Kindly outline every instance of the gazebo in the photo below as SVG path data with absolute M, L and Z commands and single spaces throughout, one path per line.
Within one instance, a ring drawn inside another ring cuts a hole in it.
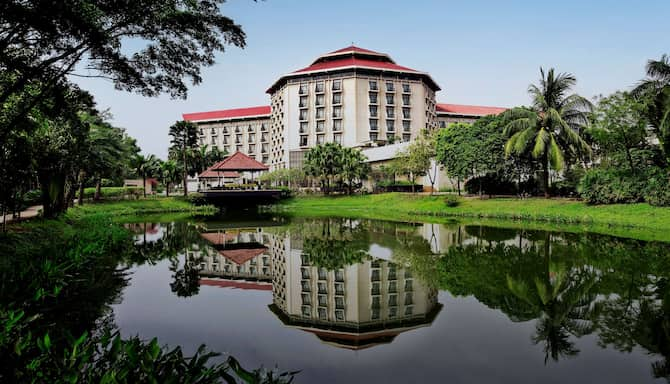
M 217 186 L 220 187 L 222 183 L 222 177 L 224 185 L 228 181 L 239 179 L 241 175 L 237 172 L 230 171 L 218 172 L 211 169 L 222 162 L 217 162 L 212 166 L 208 168 L 202 172 L 198 175 L 198 180 L 203 182 L 205 184 L 202 186 L 206 187 L 208 182 L 213 184 L 213 180 L 218 180 Z
M 254 159 L 243 153 L 238 151 L 233 154 L 224 160 L 217 163 L 208 169 L 211 171 L 218 173 L 223 173 L 225 178 L 225 172 L 250 172 L 253 181 L 253 173 L 270 170 L 268 166 Z

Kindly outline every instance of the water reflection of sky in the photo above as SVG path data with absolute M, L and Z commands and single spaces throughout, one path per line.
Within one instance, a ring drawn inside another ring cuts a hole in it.
M 398 334 L 392 342 L 360 350 L 338 348 L 322 342 L 314 334 L 286 326 L 267 306 L 273 304 L 273 294 L 269 291 L 201 286 L 198 294 L 187 298 L 177 297 L 170 289 L 172 274 L 169 261 L 165 260 L 155 265 L 143 265 L 133 268 L 131 284 L 125 289 L 122 302 L 114 307 L 116 322 L 125 335 L 137 334 L 145 338 L 157 337 L 163 343 L 182 346 L 187 353 L 193 353 L 200 343 L 212 350 L 232 354 L 246 366 L 279 366 L 281 370 L 301 370 L 296 382 L 444 382 L 467 383 L 489 382 L 512 383 L 550 383 L 579 382 L 635 383 L 652 381 L 650 365 L 653 360 L 638 346 L 630 354 L 599 347 L 596 333 L 572 339 L 580 352 L 578 356 L 546 364 L 542 345 L 532 344 L 531 337 L 535 331 L 535 320 L 514 323 L 501 310 L 489 308 L 471 296 L 455 297 L 446 291 L 440 291 L 436 300 L 444 306 L 430 325 Z M 412 231 L 420 238 L 432 237 L 430 248 L 450 246 L 455 235 L 451 228 L 419 227 Z M 369 240 L 369 255 L 384 260 L 394 261 L 392 247 Z M 477 242 L 471 235 L 467 243 Z M 442 234 L 435 238 L 435 231 Z

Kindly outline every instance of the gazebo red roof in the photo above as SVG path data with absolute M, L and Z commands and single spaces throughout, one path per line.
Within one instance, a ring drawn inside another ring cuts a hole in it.
M 219 253 L 226 258 L 234 262 L 239 265 L 242 265 L 253 258 L 262 254 L 266 252 L 267 248 L 264 247 L 260 248 L 234 249 L 219 250 Z
M 254 159 L 243 153 L 238 151 L 233 154 L 224 160 L 209 168 L 213 171 L 260 171 L 269 170 L 268 166 Z
M 207 179 L 217 179 L 221 177 L 226 178 L 240 178 L 240 173 L 233 171 L 227 171 L 221 172 L 213 171 L 212 168 L 222 162 L 217 162 L 212 166 L 208 168 L 197 176 L 200 178 Z

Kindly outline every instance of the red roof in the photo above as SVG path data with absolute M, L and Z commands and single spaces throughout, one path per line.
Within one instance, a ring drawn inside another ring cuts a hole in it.
M 239 178 L 240 176 L 239 172 L 231 171 L 217 172 L 212 170 L 213 167 L 217 165 L 222 162 L 217 162 L 212 166 L 208 168 L 197 176 L 200 178 L 207 179 L 217 179 L 221 177 L 226 178 Z
M 420 73 L 413 69 L 401 66 L 391 62 L 378 61 L 352 57 L 345 57 L 340 59 L 336 59 L 331 61 L 318 62 L 307 67 L 293 72 L 291 73 L 295 74 L 313 71 L 322 71 L 347 67 L 364 67 L 376 69 L 387 70 L 402 72 L 409 72 Z
M 254 107 L 231 109 L 205 112 L 187 113 L 182 115 L 183 119 L 187 121 L 201 121 L 214 120 L 229 119 L 250 117 L 263 116 L 269 116 L 271 113 L 271 106 L 258 106 Z
M 220 250 L 219 253 L 223 256 L 239 265 L 241 265 L 245 263 L 253 258 L 258 256 L 266 252 L 267 248 L 263 247 L 261 248 L 250 248 L 240 249 Z
M 253 282 L 240 281 L 232 280 L 206 279 L 200 279 L 199 281 L 200 285 L 222 287 L 228 287 L 249 290 L 253 290 L 272 291 L 272 284 L 264 284 Z
M 347 52 L 352 52 L 368 54 L 381 55 L 386 55 L 381 53 L 351 45 L 351 46 L 336 50 L 327 54 L 328 55 Z
M 211 232 L 209 233 L 201 233 L 200 236 L 209 242 L 215 245 L 222 245 L 229 241 L 231 241 L 237 238 L 237 234 L 228 232 Z
M 210 170 L 217 171 L 258 171 L 267 170 L 270 168 L 268 166 L 254 159 L 243 153 L 238 151 L 233 154 L 224 160 L 212 166 Z
M 460 115 L 477 116 L 496 115 L 501 113 L 507 110 L 507 108 L 498 107 L 466 105 L 450 104 L 438 103 L 436 106 L 437 113 L 443 113 Z

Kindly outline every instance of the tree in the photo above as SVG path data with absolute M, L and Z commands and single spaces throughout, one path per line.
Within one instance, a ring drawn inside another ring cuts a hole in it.
M 352 148 L 341 148 L 341 170 L 340 177 L 346 182 L 347 192 L 350 196 L 353 192 L 355 182 L 364 180 L 370 172 L 370 165 L 366 162 L 367 160 L 366 156 L 358 149 Z
M 461 194 L 460 182 L 470 177 L 471 162 L 472 163 L 470 146 L 472 145 L 472 141 L 469 137 L 470 134 L 471 124 L 461 123 L 449 124 L 446 128 L 438 131 L 436 142 L 436 159 L 444 168 L 448 176 L 457 180 L 457 186 L 458 194 Z
M 163 183 L 166 189 L 166 194 L 169 198 L 170 189 L 170 185 L 176 182 L 179 178 L 179 169 L 177 163 L 173 160 L 167 160 L 160 164 L 160 172 Z
M 307 175 L 317 177 L 321 184 L 322 189 L 326 194 L 330 194 L 331 182 L 341 171 L 341 145 L 334 143 L 325 143 L 312 148 L 306 153 L 305 158 L 304 168 Z
M 639 85 L 633 90 L 633 95 L 644 101 L 647 107 L 646 112 L 648 120 L 658 139 L 664 152 L 666 158 L 666 162 L 670 163 L 670 56 L 663 55 L 659 60 L 649 60 L 646 68 L 647 78 L 641 81 Z
M 555 74 L 553 67 L 546 74 L 541 67 L 540 72 L 541 76 L 539 86 L 530 85 L 528 91 L 534 101 L 530 109 L 514 108 L 503 113 L 509 122 L 504 130 L 509 137 L 505 147 L 506 154 L 515 154 L 521 156 L 529 154 L 534 158 L 539 160 L 543 170 L 543 183 L 545 197 L 549 197 L 549 176 L 550 166 L 557 170 L 562 169 L 567 160 L 582 158 L 590 154 L 590 148 L 579 134 L 588 124 L 588 114 L 592 108 L 591 102 L 576 94 L 567 94 L 576 83 L 576 79 L 572 74 L 566 73 Z
M 178 121 L 170 127 L 169 134 L 172 138 L 170 151 L 178 159 L 182 161 L 183 192 L 184 196 L 188 196 L 187 181 L 189 170 L 189 164 L 190 152 L 195 152 L 198 148 L 198 144 L 197 127 L 193 122 L 183 121 Z
M 602 160 L 607 161 L 616 165 L 620 162 L 626 163 L 632 173 L 637 171 L 638 163 L 643 163 L 640 159 L 640 153 L 650 149 L 647 130 L 648 122 L 646 116 L 646 107 L 645 103 L 625 92 L 617 92 L 607 97 L 600 98 L 594 112 L 594 124 L 589 133 L 596 141 Z
M 434 158 L 436 154 L 436 146 L 435 139 L 429 135 L 428 131 L 424 131 L 420 137 L 410 143 L 406 150 L 396 154 L 399 159 L 399 164 L 402 165 L 403 171 L 409 175 L 412 185 L 412 191 L 415 192 L 415 181 L 417 177 L 428 175 L 431 185 L 431 195 L 434 188 L 436 178 L 437 166 L 431 169 L 431 162 Z
M 146 157 L 142 155 L 137 155 L 134 160 L 134 165 L 137 172 L 142 178 L 143 182 L 143 196 L 146 197 L 146 179 L 153 176 L 157 174 L 159 169 L 158 160 L 154 155 L 150 155 Z
M 111 80 L 117 89 L 139 92 L 147 97 L 169 92 L 172 97 L 186 98 L 187 90 L 186 78 L 195 85 L 201 81 L 200 72 L 202 67 L 213 65 L 216 52 L 223 51 L 225 43 L 244 48 L 245 36 L 240 26 L 221 14 L 221 0 L 179 0 L 173 1 L 151 0 L 125 0 L 119 1 L 97 0 L 64 1 L 8 0 L 0 3 L 0 71 L 7 75 L 0 90 L 0 105 L 4 105 L 10 98 L 21 95 L 20 109 L 3 110 L 7 123 L 6 128 L 13 129 L 16 120 L 23 118 L 60 82 L 68 76 L 97 77 Z M 36 92 L 26 92 L 30 87 L 39 86 Z

